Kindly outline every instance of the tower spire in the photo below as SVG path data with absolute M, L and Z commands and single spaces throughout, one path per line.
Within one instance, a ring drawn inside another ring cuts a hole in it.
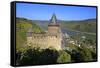
M 55 14 L 54 13 L 51 19 L 51 23 L 56 24 L 57 23 L 57 19 Z

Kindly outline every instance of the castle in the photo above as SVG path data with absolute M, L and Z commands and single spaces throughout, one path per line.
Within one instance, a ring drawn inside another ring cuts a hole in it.
M 54 13 L 51 19 L 50 18 L 50 23 L 48 25 L 48 31 L 44 33 L 33 33 L 31 29 L 29 31 L 28 29 L 27 36 L 27 45 L 33 47 L 38 47 L 42 49 L 48 48 L 52 48 L 58 50 L 62 50 L 63 49 L 65 45 L 62 32 L 61 31 L 59 23 L 57 21 L 56 16 Z

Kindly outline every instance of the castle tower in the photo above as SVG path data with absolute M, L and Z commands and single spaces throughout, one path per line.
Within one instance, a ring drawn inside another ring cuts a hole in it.
M 63 44 L 62 43 L 63 39 L 61 29 L 60 31 L 60 26 L 57 21 L 56 15 L 54 13 L 50 20 L 50 22 L 48 26 L 48 32 L 41 34 L 43 33 L 36 34 L 38 33 L 33 33 L 33 32 L 32 28 L 29 29 L 27 33 L 27 45 L 33 47 L 40 47 L 42 49 L 49 48 L 53 48 L 57 50 L 62 50 L 62 46 Z
M 53 14 L 53 15 L 48 26 L 48 33 L 54 34 L 59 32 L 59 24 L 57 23 L 57 19 L 55 14 Z
M 62 35 L 60 31 L 60 26 L 57 21 L 56 15 L 54 13 L 52 17 L 51 16 L 50 22 L 48 26 L 48 46 L 57 50 L 61 50 L 62 48 L 61 49 L 62 43 L 61 44 L 62 39 Z

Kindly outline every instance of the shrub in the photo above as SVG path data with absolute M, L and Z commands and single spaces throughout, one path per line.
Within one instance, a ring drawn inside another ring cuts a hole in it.
M 82 61 L 92 61 L 93 59 L 92 58 L 92 54 L 89 48 L 88 48 L 84 46 L 83 46 L 81 51 L 80 52 L 81 57 Z
M 71 62 L 71 58 L 70 54 L 66 53 L 65 51 L 61 51 L 60 53 L 59 51 L 59 56 L 57 60 L 57 63 L 62 63 Z
M 17 64 L 20 65 L 31 65 L 44 64 L 52 64 L 56 63 L 56 61 L 58 57 L 58 52 L 56 50 L 46 49 L 32 48 L 34 49 L 28 49 L 24 52 L 21 52 L 21 54 L 19 53 L 15 53 L 18 55 L 17 58 Z

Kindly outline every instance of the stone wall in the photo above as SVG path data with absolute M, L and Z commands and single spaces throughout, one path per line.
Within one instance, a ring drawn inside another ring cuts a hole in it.
M 45 33 L 47 34 L 34 34 L 30 37 L 31 36 L 27 37 L 27 45 L 33 47 L 39 47 L 43 49 L 48 48 L 53 48 L 57 50 L 60 50 L 61 48 L 62 42 L 61 44 L 62 38 L 61 34 L 55 34 L 51 35 L 53 34 L 49 34 Z

